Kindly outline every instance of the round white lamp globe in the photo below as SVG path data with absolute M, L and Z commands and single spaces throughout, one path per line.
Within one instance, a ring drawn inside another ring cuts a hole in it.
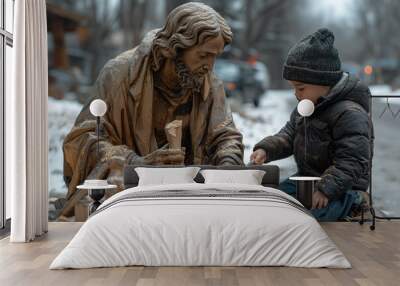
M 106 112 L 107 110 L 107 106 L 105 102 L 103 100 L 99 99 L 96 99 L 92 101 L 90 105 L 90 110 L 91 114 L 97 117 L 103 116 Z
M 312 101 L 308 99 L 303 99 L 298 103 L 297 110 L 300 115 L 304 117 L 308 117 L 312 115 L 314 111 L 314 105 Z

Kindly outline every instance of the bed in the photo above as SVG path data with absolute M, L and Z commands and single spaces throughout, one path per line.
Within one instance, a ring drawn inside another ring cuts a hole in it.
M 248 167 L 226 167 L 222 169 L 258 169 L 266 171 L 261 185 L 255 185 L 231 183 L 206 183 L 199 172 L 192 183 L 148 185 L 140 186 L 136 166 L 128 166 L 125 170 L 125 190 L 107 199 L 87 221 L 72 240 L 50 265 L 50 269 L 110 267 L 137 265 L 152 266 L 276 266 L 309 267 L 350 268 L 350 263 L 307 210 L 295 199 L 276 189 L 279 179 L 279 168 L 267 165 Z M 202 170 L 216 167 L 201 166 Z

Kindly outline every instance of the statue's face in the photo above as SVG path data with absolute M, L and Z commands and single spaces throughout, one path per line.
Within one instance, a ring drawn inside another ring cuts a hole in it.
M 200 71 L 212 71 L 215 61 L 216 57 L 222 53 L 224 48 L 224 42 L 223 38 L 220 34 L 219 36 L 211 38 L 207 38 L 204 43 L 195 46 L 184 50 L 182 55 L 182 59 L 185 64 L 191 72 L 196 74 Z

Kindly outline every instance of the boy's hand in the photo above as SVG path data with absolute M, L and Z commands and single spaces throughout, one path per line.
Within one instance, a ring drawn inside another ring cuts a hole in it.
M 327 206 L 329 201 L 325 194 L 323 192 L 319 191 L 315 191 L 313 194 L 312 203 L 312 209 L 318 209 L 323 208 Z
M 264 163 L 267 159 L 267 155 L 265 151 L 262 149 L 258 149 L 252 153 L 250 157 L 250 161 L 254 164 L 256 165 L 260 165 Z

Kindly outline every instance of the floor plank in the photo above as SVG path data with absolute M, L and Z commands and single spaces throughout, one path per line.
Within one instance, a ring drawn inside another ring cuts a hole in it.
M 321 224 L 331 238 L 345 254 L 352 264 L 353 269 L 314 269 L 279 267 L 129 267 L 76 270 L 65 270 L 49 271 L 48 267 L 57 254 L 63 249 L 79 229 L 82 223 L 49 223 L 49 233 L 31 243 L 10 243 L 8 238 L 0 239 L 0 285 L 4 286 L 13 285 L 68 285 L 125 285 L 148 286 L 178 286 L 183 285 L 208 286 L 223 285 L 236 286 L 295 285 L 333 285 L 384 286 L 399 285 L 398 276 L 400 269 L 400 222 L 394 221 L 378 222 L 376 231 L 370 231 L 368 225 L 361 226 L 356 223 L 327 223 Z

